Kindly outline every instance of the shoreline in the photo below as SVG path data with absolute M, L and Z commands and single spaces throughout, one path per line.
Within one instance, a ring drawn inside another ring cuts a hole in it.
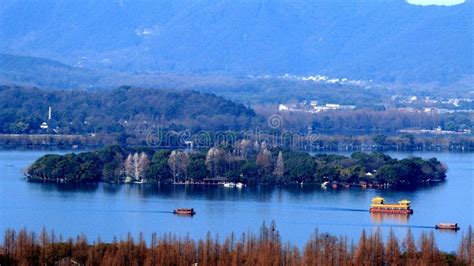
M 357 151 L 370 152 L 376 151 L 381 152 L 423 151 L 436 152 L 452 151 L 455 152 L 474 152 L 474 137 L 468 136 L 453 138 L 449 136 L 425 135 L 413 137 L 415 142 L 409 143 L 397 140 L 400 135 L 387 135 L 391 140 L 383 144 L 374 142 L 373 139 L 377 134 L 356 135 L 320 134 L 313 140 L 301 140 L 297 146 L 287 145 L 282 145 L 282 139 L 276 138 L 272 135 L 263 134 L 258 136 L 249 136 L 251 139 L 256 138 L 266 142 L 272 146 L 283 148 L 293 149 L 308 152 L 327 152 L 331 151 L 338 152 L 353 152 Z M 0 149 L 48 150 L 54 149 L 67 150 L 77 150 L 100 149 L 110 145 L 117 145 L 118 143 L 113 135 L 89 134 L 68 135 L 46 134 L 0 134 Z M 120 146 L 129 147 L 134 147 L 141 146 L 153 149 L 185 149 L 190 147 L 184 143 L 175 143 L 176 145 L 164 145 L 156 146 L 146 140 L 137 139 L 134 143 L 121 143 Z M 194 148 L 209 148 L 210 146 L 206 144 L 204 145 L 195 145 Z M 189 136 L 190 141 L 199 136 L 199 135 Z M 241 132 L 231 132 L 238 135 Z M 239 138 L 234 141 L 240 140 Z
M 331 149 L 333 148 L 326 149 L 296 149 L 304 152 L 313 153 L 319 153 L 323 152 L 328 153 L 335 152 L 339 153 L 348 152 L 405 152 L 409 153 L 412 152 L 421 152 L 444 153 L 465 153 L 467 154 L 474 153 L 474 149 L 442 149 L 438 148 L 426 149 L 389 149 L 367 148 L 351 149 L 347 148 Z M 6 146 L 0 144 L 0 151 L 57 151 L 80 152 L 90 151 L 107 147 L 107 145 L 99 145 L 95 146 L 91 145 L 90 146 L 84 145 L 76 147 L 70 146 L 48 145 L 24 145 Z M 171 150 L 174 149 L 187 149 L 187 146 L 160 147 L 152 146 L 142 146 L 149 148 L 158 150 L 167 149 Z M 143 147 L 141 146 L 124 146 L 127 147 Z M 198 148 L 204 148 L 203 146 Z
M 128 186 L 159 187 L 187 187 L 210 188 L 223 188 L 230 191 L 234 190 L 239 191 L 247 189 L 254 189 L 259 187 L 274 188 L 308 188 L 313 190 L 330 191 L 341 191 L 356 190 L 363 191 L 367 190 L 382 191 L 411 191 L 423 188 L 430 188 L 446 182 L 446 180 L 434 181 L 427 183 L 414 186 L 399 186 L 388 184 L 383 185 L 369 184 L 365 185 L 357 184 L 343 184 L 339 181 L 336 187 L 331 184 L 324 186 L 320 183 L 309 182 L 302 184 L 295 183 L 281 184 L 262 183 L 258 184 L 246 184 L 242 187 L 235 187 L 237 186 L 227 187 L 222 184 L 207 184 L 202 182 L 162 183 L 132 182 L 108 182 L 104 181 L 92 182 L 83 182 L 85 183 L 77 182 L 64 182 L 45 180 L 35 180 L 24 177 L 25 181 L 35 184 L 56 185 L 59 187 L 82 187 L 103 185 Z

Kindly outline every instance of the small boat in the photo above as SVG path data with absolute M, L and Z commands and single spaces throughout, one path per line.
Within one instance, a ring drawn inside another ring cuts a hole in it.
M 321 188 L 326 188 L 328 183 L 330 182 L 326 181 L 321 184 Z
M 345 182 L 341 184 L 344 188 L 350 188 L 351 185 L 349 183 L 345 183 Z
M 237 182 L 235 186 L 238 188 L 242 188 L 246 185 L 240 182 L 238 182 L 238 184 Z
M 193 208 L 178 208 L 173 211 L 173 214 L 182 215 L 191 215 L 191 216 L 196 214 L 196 213 Z
M 440 223 L 435 225 L 435 229 L 448 230 L 455 230 L 455 231 L 460 229 L 460 228 L 457 223 Z
M 228 188 L 232 187 L 236 187 L 236 184 L 232 182 L 225 182 L 224 185 L 224 187 L 230 187 Z

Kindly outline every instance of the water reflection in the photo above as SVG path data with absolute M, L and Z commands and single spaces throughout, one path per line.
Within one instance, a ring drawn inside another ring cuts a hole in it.
M 73 184 L 64 184 L 27 182 L 31 190 L 40 190 L 46 192 L 51 192 L 94 193 L 99 189 L 108 194 L 115 194 L 125 190 L 127 194 L 146 198 L 158 195 L 161 197 L 181 197 L 185 195 L 196 197 L 201 197 L 208 200 L 224 200 L 231 198 L 242 199 L 250 196 L 254 199 L 260 201 L 267 201 L 271 200 L 273 193 L 278 199 L 284 194 L 293 199 L 301 199 L 316 193 L 333 196 L 350 193 L 361 195 L 368 191 L 372 191 L 382 195 L 408 195 L 412 196 L 414 191 L 425 191 L 442 189 L 445 183 L 436 184 L 432 186 L 423 186 L 416 189 L 412 188 L 394 189 L 364 189 L 356 187 L 339 189 L 324 189 L 317 185 L 295 185 L 279 186 L 267 185 L 251 186 L 240 189 L 236 188 L 225 188 L 221 186 L 187 185 L 155 184 L 125 184 L 103 183 Z
M 384 213 L 372 213 L 370 214 L 371 218 L 371 222 L 376 224 L 389 223 L 403 224 L 407 224 L 410 216 L 409 214 L 404 214 Z
M 81 184 L 59 184 L 49 183 L 31 182 L 27 182 L 29 183 L 29 187 L 33 190 L 39 190 L 45 192 L 60 192 L 83 193 L 93 193 L 97 191 L 97 190 L 100 186 L 101 185 L 97 183 Z
M 192 199 L 216 201 L 236 201 L 247 200 L 262 202 L 270 202 L 274 200 L 281 202 L 285 200 L 298 201 L 304 201 L 310 198 L 317 199 L 333 199 L 339 201 L 342 199 L 353 200 L 362 200 L 367 201 L 367 195 L 382 195 L 388 199 L 392 199 L 397 201 L 407 197 L 415 203 L 418 193 L 413 193 L 413 189 L 364 189 L 355 187 L 351 188 L 337 189 L 323 189 L 318 185 L 307 185 L 301 186 L 297 185 L 281 186 L 264 185 L 254 186 L 249 186 L 241 189 L 235 188 L 227 188 L 220 186 L 184 185 L 158 184 L 119 184 L 109 183 L 87 184 L 67 184 L 37 183 L 27 182 L 30 190 L 35 191 L 39 191 L 48 194 L 52 192 L 57 192 L 63 195 L 76 195 L 100 192 L 112 196 L 118 194 L 123 194 L 128 197 L 151 198 L 186 199 Z M 419 191 L 425 191 L 442 189 L 444 185 L 440 185 L 431 187 L 421 187 Z

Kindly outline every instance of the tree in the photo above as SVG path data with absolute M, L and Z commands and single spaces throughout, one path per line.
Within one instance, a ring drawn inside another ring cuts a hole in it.
M 212 147 L 214 148 L 209 149 L 208 154 L 207 152 L 205 163 L 207 167 L 207 168 L 211 174 L 211 176 L 215 177 L 223 173 L 223 165 L 225 164 L 226 156 L 225 152 L 223 149 L 216 147 Z
M 385 145 L 387 137 L 384 135 L 376 135 L 373 139 L 376 145 L 383 146 Z
M 391 228 L 388 236 L 386 245 L 385 249 L 386 263 L 389 265 L 400 265 L 400 256 L 401 256 L 397 238 L 396 237 L 394 233 L 392 228 Z
M 177 151 L 174 150 L 170 155 L 168 161 L 169 167 L 170 167 L 173 178 L 173 182 L 176 183 L 177 181 L 177 177 L 179 172 L 178 159 Z
M 134 173 L 134 167 L 133 158 L 132 154 L 128 154 L 128 155 L 124 163 L 124 167 L 127 178 L 130 177 L 132 177 Z
M 371 254 L 369 254 L 369 244 L 366 235 L 365 229 L 363 229 L 363 230 L 355 251 L 354 260 L 356 265 L 367 265 L 368 261 L 370 264 L 370 259 L 367 257 Z
M 283 157 L 282 151 L 279 151 L 275 166 L 275 168 L 273 174 L 279 178 L 281 178 L 283 177 L 285 173 L 285 169 Z
M 146 173 L 148 169 L 150 162 L 145 152 L 142 152 L 139 157 L 138 170 L 137 172 L 139 180 L 141 180 L 145 181 Z
M 190 162 L 188 168 L 188 175 L 194 180 L 201 180 L 205 178 L 209 175 L 205 162 L 205 156 L 201 153 L 195 153 L 190 155 Z
M 179 181 L 179 179 L 185 179 L 187 178 L 187 174 L 188 168 L 190 162 L 188 153 L 183 151 L 178 151 L 174 150 L 170 155 L 168 161 L 169 166 L 171 170 L 172 176 L 173 174 L 173 179 L 175 183 Z
M 245 161 L 242 165 L 240 169 L 240 171 L 242 174 L 243 178 L 249 180 L 247 181 L 251 181 L 248 183 L 256 183 L 256 178 L 258 175 L 258 168 L 255 162 L 253 161 Z
M 150 164 L 149 170 L 147 172 L 146 176 L 147 180 L 155 183 L 159 183 L 167 180 L 172 178 L 170 167 L 168 163 L 168 159 L 170 155 L 170 152 L 166 150 L 162 150 L 155 153 Z
M 188 169 L 190 162 L 189 154 L 186 152 L 182 151 L 178 153 L 178 168 L 181 175 L 182 176 L 186 179 L 188 178 Z
M 466 263 L 466 265 L 471 265 L 474 261 L 474 233 L 470 224 L 466 232 L 463 236 L 458 250 L 459 258 L 461 261 Z
M 144 177 L 149 165 L 149 161 L 147 155 L 143 152 L 139 154 L 136 151 L 133 155 L 131 154 L 128 155 L 127 158 L 124 163 L 124 167 L 126 172 L 127 178 L 129 178 L 133 180 L 134 181 L 142 181 Z
M 263 147 L 260 151 L 257 156 L 256 160 L 256 164 L 259 168 L 261 176 L 266 176 L 270 174 L 272 167 L 272 157 L 271 153 L 267 148 L 262 146 Z
M 425 265 L 439 265 L 442 261 L 439 252 L 435 243 L 434 234 L 431 230 L 431 233 L 427 234 L 426 232 L 422 232 L 422 233 L 419 240 L 420 240 L 420 250 L 422 263 Z
M 405 254 L 406 259 L 405 263 L 408 264 L 413 264 L 413 261 L 415 261 L 417 257 L 417 250 L 414 238 L 410 228 L 409 228 L 407 232 L 406 236 L 403 242 L 404 256 Z
M 238 154 L 244 158 L 248 158 L 249 154 L 252 150 L 252 143 L 250 140 L 244 139 L 237 143 L 236 148 L 238 152 Z
M 370 254 L 371 259 L 371 263 L 374 265 L 383 265 L 384 259 L 384 245 L 380 230 L 376 230 L 376 231 L 372 233 L 369 241 L 371 248 L 371 256 Z

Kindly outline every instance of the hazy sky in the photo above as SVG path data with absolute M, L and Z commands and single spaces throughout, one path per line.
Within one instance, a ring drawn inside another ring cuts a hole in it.
M 407 2 L 411 4 L 422 5 L 453 5 L 460 4 L 465 2 L 465 0 L 407 0 Z

